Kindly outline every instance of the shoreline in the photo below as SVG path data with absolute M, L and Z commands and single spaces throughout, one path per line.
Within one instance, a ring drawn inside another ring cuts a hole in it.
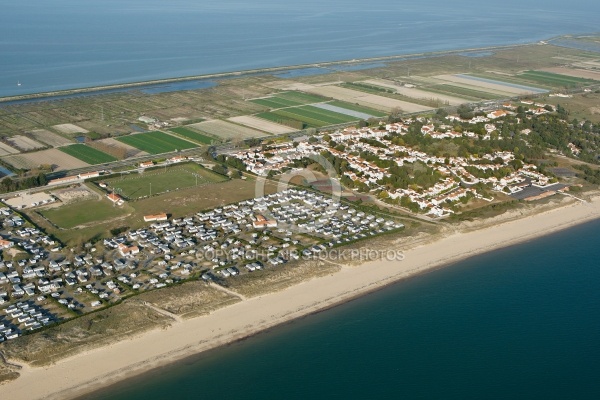
M 339 65 L 357 65 L 378 62 L 389 62 L 400 61 L 413 58 L 425 58 L 472 52 L 502 50 L 539 44 L 540 40 L 535 42 L 517 43 L 502 45 L 478 47 L 474 48 L 469 47 L 451 50 L 443 50 L 419 53 L 397 54 L 393 55 L 342 60 L 324 61 L 302 64 L 265 67 L 236 71 L 219 72 L 185 76 L 156 79 L 152 79 L 144 81 L 116 83 L 50 91 L 6 96 L 0 97 L 0 104 L 10 105 L 35 101 L 49 101 L 77 95 L 100 95 L 114 91 L 142 89 L 180 82 L 214 80 L 232 78 L 241 78 L 258 74 L 279 73 L 310 68 L 322 68 L 327 71 L 327 67 Z M 555 39 L 568 36 L 568 35 L 549 37 L 541 41 L 548 43 Z
M 208 315 L 172 323 L 167 329 L 155 329 L 117 343 L 83 352 L 46 367 L 31 367 L 24 365 L 20 371 L 21 377 L 0 386 L 3 394 L 12 399 L 57 398 L 73 398 L 102 389 L 123 380 L 206 351 L 248 338 L 261 332 L 331 308 L 410 277 L 444 267 L 473 256 L 524 242 L 600 218 L 600 197 L 586 203 L 565 199 L 557 206 L 518 218 L 502 221 L 492 221 L 492 226 L 467 227 L 463 224 L 457 232 L 447 232 L 431 241 L 406 249 L 401 242 L 397 248 L 404 251 L 404 261 L 398 262 L 382 260 L 368 262 L 355 267 L 343 267 L 339 272 L 319 278 L 313 278 L 280 291 L 248 299 L 217 310 Z

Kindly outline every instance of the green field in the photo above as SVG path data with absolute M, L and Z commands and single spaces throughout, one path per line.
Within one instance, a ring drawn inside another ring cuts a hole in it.
M 377 110 L 371 108 L 358 105 L 342 101 L 335 100 L 327 103 L 332 105 L 350 110 L 368 114 L 377 117 L 384 117 L 388 115 Z
M 75 144 L 57 148 L 65 153 L 92 165 L 96 164 L 100 164 L 109 162 L 118 161 L 115 157 L 83 144 Z
M 279 123 L 285 120 L 290 120 L 301 121 L 304 125 L 304 127 L 312 127 L 317 128 L 325 126 L 351 122 L 358 120 L 358 118 L 307 105 L 308 106 L 304 106 L 282 109 L 264 113 L 260 113 L 255 116 Z
M 377 94 L 386 93 L 393 94 L 397 92 L 393 89 L 389 88 L 385 88 L 380 86 L 358 82 L 347 82 L 339 85 L 339 86 L 349 89 L 361 91 L 366 93 Z
M 199 133 L 190 129 L 182 127 L 173 128 L 168 130 L 176 134 L 184 137 L 198 143 L 205 144 L 211 144 L 218 140 L 216 139 Z
M 277 97 L 273 97 L 265 98 L 250 100 L 252 102 L 273 109 L 281 108 L 301 105 L 305 103 L 298 102 Z
M 77 226 L 91 223 L 98 224 L 108 221 L 115 218 L 123 216 L 133 211 L 126 206 L 116 206 L 106 198 L 101 200 L 87 200 L 81 201 L 56 208 L 47 209 L 39 212 L 42 216 L 49 220 L 55 225 L 64 229 L 69 229 Z
M 596 81 L 589 79 L 575 77 L 559 74 L 541 71 L 527 71 L 516 76 L 520 78 L 530 81 L 556 87 L 576 87 L 582 85 L 598 83 Z
M 284 92 L 276 94 L 278 98 L 290 100 L 298 102 L 302 104 L 308 104 L 322 102 L 326 100 L 325 98 L 318 96 L 300 92 L 294 91 Z
M 164 168 L 158 168 L 140 173 L 135 173 L 109 179 L 104 182 L 108 184 L 110 189 L 130 200 L 148 196 L 196 186 L 225 181 L 227 178 L 224 177 L 193 163 L 177 165 Z
M 483 91 L 451 85 L 452 84 L 441 84 L 426 88 L 425 90 L 430 91 L 433 93 L 456 95 L 469 99 L 477 100 L 481 99 L 486 100 L 490 100 L 495 99 L 501 97 L 495 94 Z
M 326 101 L 326 99 L 316 96 L 298 92 L 283 92 L 269 97 L 250 100 L 251 102 L 273 109 L 275 109 L 298 106 L 321 102 Z
M 162 132 L 156 131 L 148 132 L 130 135 L 117 138 L 117 140 L 151 154 L 159 154 L 173 151 L 198 147 L 196 144 L 190 142 Z

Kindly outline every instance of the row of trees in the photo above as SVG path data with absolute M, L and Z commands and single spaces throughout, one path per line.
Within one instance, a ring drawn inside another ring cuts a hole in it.
M 11 179 L 10 177 L 6 177 L 0 181 L 0 193 L 4 193 L 28 189 L 43 186 L 45 186 L 48 182 L 46 175 L 42 173 L 37 174 L 39 175 L 24 178 L 16 180 Z

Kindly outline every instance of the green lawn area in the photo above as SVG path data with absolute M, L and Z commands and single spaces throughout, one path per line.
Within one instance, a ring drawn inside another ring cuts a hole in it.
M 58 149 L 64 152 L 89 164 L 100 164 L 114 161 L 118 161 L 116 158 L 84 144 L 75 144 L 67 146 L 59 147 Z
M 168 130 L 176 134 L 184 137 L 198 143 L 205 144 L 211 144 L 217 140 L 217 139 L 201 134 L 197 132 L 184 127 L 179 127 Z
M 339 107 L 371 115 L 375 117 L 384 117 L 388 115 L 377 110 L 371 108 L 358 105 L 342 101 L 335 100 L 327 103 Z
M 130 135 L 117 138 L 117 140 L 152 154 L 159 154 L 173 151 L 198 147 L 197 145 L 186 140 L 158 131 L 151 131 L 153 132 L 148 132 Z
M 42 215 L 60 228 L 69 229 L 81 225 L 91 223 L 101 223 L 117 217 L 123 216 L 131 212 L 130 208 L 126 206 L 116 206 L 107 199 L 86 200 L 66 205 L 56 208 L 52 208 L 40 211 Z
M 196 164 L 190 163 L 177 165 L 164 168 L 158 168 L 140 173 L 135 173 L 109 179 L 105 181 L 109 187 L 127 199 L 135 199 L 148 196 L 196 186 L 201 186 L 211 183 L 222 182 L 228 179 L 223 176 L 219 175 Z

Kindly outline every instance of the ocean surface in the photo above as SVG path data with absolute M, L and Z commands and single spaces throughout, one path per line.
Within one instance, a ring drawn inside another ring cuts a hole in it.
M 432 399 L 599 399 L 600 393 L 600 219 L 553 235 L 478 256 L 398 283 L 339 306 L 304 318 L 228 346 L 201 354 L 123 382 L 86 398 L 111 400 L 162 399 L 373 399 L 377 398 Z
M 500 2 L 473 0 L 452 1 L 442 0 L 405 1 L 399 0 L 330 0 L 326 1 L 308 0 L 215 1 L 211 0 L 41 0 L 13 1 L 0 1 L 0 97 L 57 90 L 268 67 L 382 56 L 530 42 L 568 33 L 579 34 L 598 31 L 600 4 L 595 0 L 574 0 L 567 3 L 561 0 L 507 0 Z

